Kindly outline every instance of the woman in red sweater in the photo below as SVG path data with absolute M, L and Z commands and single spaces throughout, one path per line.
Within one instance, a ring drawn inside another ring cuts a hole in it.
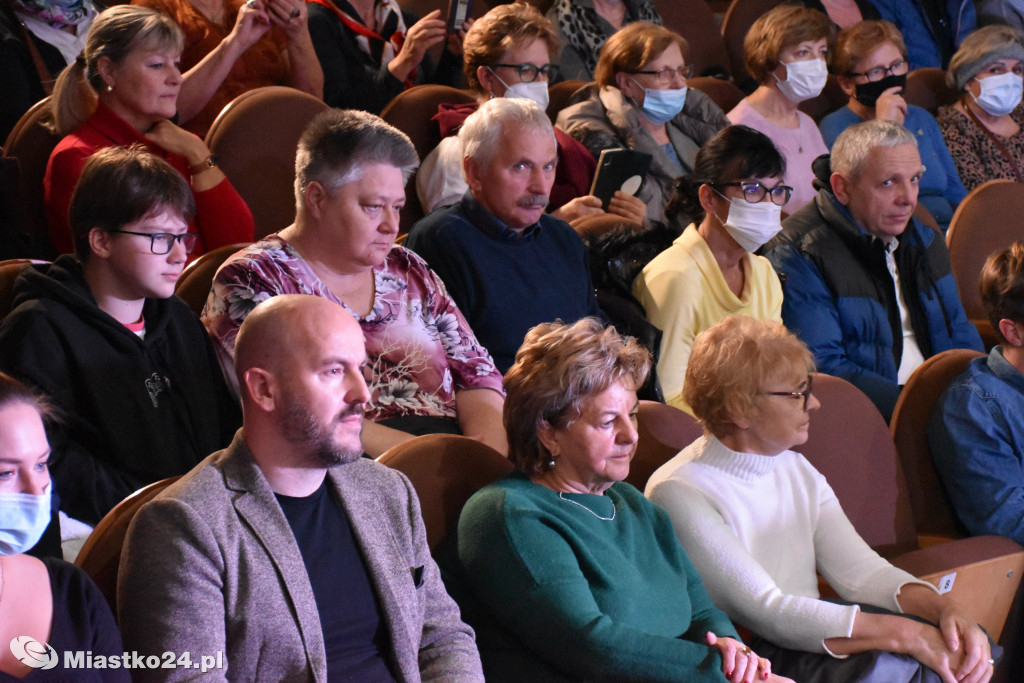
M 254 240 L 254 223 L 249 209 L 216 164 L 216 160 L 202 140 L 172 123 L 182 82 L 179 63 L 182 46 L 182 32 L 171 19 L 151 9 L 118 4 L 100 14 L 91 27 L 82 56 L 59 75 L 52 100 L 55 131 L 66 136 L 51 153 L 44 181 L 46 208 L 52 243 L 61 254 L 73 251 L 67 212 L 73 190 L 89 155 L 103 147 L 138 144 L 165 160 L 189 180 L 197 205 L 197 216 L 189 228 L 200 236 L 192 258 L 218 246 Z

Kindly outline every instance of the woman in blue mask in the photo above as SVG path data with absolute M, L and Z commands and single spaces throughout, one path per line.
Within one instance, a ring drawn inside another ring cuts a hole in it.
M 820 129 L 826 143 L 830 148 L 841 132 L 853 124 L 877 118 L 890 120 L 902 125 L 915 134 L 922 162 L 926 169 L 920 180 L 918 201 L 931 213 L 944 232 L 947 228 L 955 209 L 966 193 L 953 160 L 933 116 L 925 109 L 907 103 L 903 96 L 909 69 L 907 51 L 902 35 L 893 23 L 886 21 L 865 21 L 839 32 L 832 64 L 840 86 L 850 99 L 846 106 L 826 116 L 820 123 Z
M 634 283 L 633 292 L 643 306 L 648 320 L 663 332 L 657 369 L 666 402 L 689 412 L 690 408 L 683 397 L 683 386 L 691 348 L 697 335 L 727 316 L 737 314 L 781 322 L 782 289 L 776 273 L 766 259 L 753 253 L 781 230 L 780 217 L 793 189 L 783 181 L 787 163 L 768 137 L 746 126 L 729 126 L 712 138 L 698 153 L 693 174 L 679 178 L 676 191 L 666 210 L 669 220 L 682 234 L 668 247 L 646 265 Z
M 789 183 L 795 190 L 786 210 L 791 213 L 801 208 L 812 200 L 817 193 L 812 184 L 814 176 L 811 166 L 814 159 L 828 151 L 817 127 L 811 118 L 799 110 L 800 103 L 818 96 L 825 86 L 828 74 L 827 59 L 833 24 L 826 15 L 815 10 L 793 5 L 780 5 L 760 17 L 751 27 L 744 40 L 744 58 L 747 69 L 759 84 L 755 91 L 728 113 L 729 122 L 755 128 L 770 137 L 787 161 Z
M 1002 177 L 1024 183 L 1024 109 L 1020 106 L 1024 82 L 1024 35 L 1016 29 L 1006 26 L 986 26 L 969 35 L 951 60 L 947 74 L 947 84 L 961 93 L 961 98 L 953 105 L 940 109 L 937 121 L 965 186 L 968 191 L 988 180 Z
M 704 93 L 686 87 L 693 68 L 684 60 L 689 46 L 680 35 L 666 28 L 645 22 L 637 22 L 628 25 L 608 39 L 603 48 L 595 72 L 596 83 L 586 99 L 560 111 L 556 125 L 584 144 L 596 158 L 607 148 L 628 148 L 650 154 L 653 159 L 638 196 L 646 202 L 648 219 L 664 221 L 665 207 L 677 177 L 692 172 L 698 148 L 729 123 L 722 112 Z
M 0 645 L 0 680 L 68 680 L 61 675 L 70 660 L 65 653 L 91 652 L 93 662 L 102 659 L 108 668 L 77 668 L 65 675 L 76 681 L 130 681 L 129 671 L 112 667 L 107 658 L 116 658 L 119 668 L 123 660 L 120 636 L 109 607 L 89 577 L 73 565 L 55 558 L 40 559 L 24 554 L 39 541 L 50 520 L 52 486 L 47 468 L 50 452 L 43 424 L 43 409 L 31 391 L 10 376 L 0 373 Z

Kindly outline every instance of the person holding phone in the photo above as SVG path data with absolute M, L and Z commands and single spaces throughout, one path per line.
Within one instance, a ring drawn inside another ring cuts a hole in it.
M 944 232 L 947 228 L 955 209 L 966 193 L 955 164 L 935 120 L 927 110 L 907 103 L 903 96 L 909 68 L 904 40 L 896 26 L 889 21 L 863 21 L 839 33 L 832 65 L 840 86 L 850 99 L 846 106 L 826 116 L 819 125 L 822 135 L 829 149 L 842 131 L 856 123 L 877 118 L 890 120 L 903 125 L 916 135 L 922 162 L 927 169 L 920 179 L 918 201 L 928 209 Z
M 432 83 L 461 87 L 462 40 L 473 20 L 466 20 L 452 32 L 439 8 L 421 18 L 404 10 L 396 0 L 309 0 L 309 28 L 316 56 L 324 75 L 324 101 L 332 107 L 359 109 L 379 114 L 394 97 L 413 85 Z M 444 42 L 439 62 L 435 62 L 428 51 Z
M 323 75 L 315 56 L 307 25 L 306 4 L 301 0 L 132 0 L 132 4 L 153 8 L 172 18 L 181 28 L 184 35 L 181 67 L 185 74 L 179 99 L 178 121 L 185 129 L 203 137 L 221 110 L 236 97 L 254 88 L 272 85 L 287 85 L 321 98 L 323 93 Z

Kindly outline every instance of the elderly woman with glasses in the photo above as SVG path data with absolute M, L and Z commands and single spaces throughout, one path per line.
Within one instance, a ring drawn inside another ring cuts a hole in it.
M 836 44 L 833 69 L 838 75 L 838 83 L 850 99 L 846 106 L 828 115 L 821 121 L 820 129 L 826 143 L 830 148 L 841 132 L 853 124 L 877 118 L 890 120 L 903 125 L 915 134 L 922 162 L 926 169 L 920 180 L 918 201 L 926 207 L 945 232 L 958 204 L 967 194 L 936 121 L 927 110 L 907 103 L 903 96 L 909 69 L 906 46 L 898 29 L 889 21 L 864 21 L 840 32 Z
M 644 308 L 649 321 L 663 331 L 657 371 L 667 403 L 689 411 L 683 395 L 685 373 L 694 339 L 702 331 L 732 313 L 780 321 L 783 296 L 779 279 L 767 259 L 752 253 L 781 230 L 780 214 L 793 189 L 784 183 L 785 161 L 768 136 L 745 126 L 729 126 L 716 135 L 698 152 L 693 173 L 680 179 L 667 211 L 670 227 L 681 233 L 674 243 L 647 264 L 634 282 L 633 292 Z M 687 226 L 688 217 L 696 219 Z
M 790 449 L 807 441 L 811 413 L 821 405 L 812 393 L 813 359 L 809 349 L 779 323 L 732 315 L 699 336 L 689 360 L 685 394 L 706 434 L 656 471 L 647 484 L 646 495 L 669 512 L 677 535 L 704 578 L 711 597 L 732 619 L 757 633 L 756 649 L 771 658 L 775 670 L 802 682 L 987 681 L 993 673 L 989 640 L 971 616 L 932 586 L 889 564 L 872 550 L 854 530 L 825 478 L 802 456 Z M 823 575 L 845 602 L 821 600 L 816 571 Z
M 581 142 L 598 158 L 602 150 L 610 148 L 629 148 L 652 155 L 650 168 L 637 195 L 647 203 L 647 217 L 652 220 L 664 220 L 666 204 L 676 179 L 693 171 L 695 158 L 699 147 L 729 123 L 722 112 L 703 92 L 686 87 L 693 68 L 684 60 L 689 47 L 684 38 L 669 29 L 646 22 L 637 22 L 628 25 L 608 39 L 602 50 L 595 73 L 596 84 L 587 99 L 564 109 L 559 114 L 556 125 Z
M 667 515 L 624 482 L 637 441 L 635 392 L 650 368 L 650 354 L 631 337 L 623 338 L 591 317 L 572 324 L 546 323 L 531 329 L 505 379 L 507 394 L 504 412 L 510 455 L 517 471 L 475 493 L 459 517 L 455 555 L 445 579 L 476 633 L 487 681 L 535 681 L 602 680 L 720 682 L 780 680 L 770 674 L 770 664 L 739 642 L 730 621 L 710 602 L 699 577 L 676 540 Z
M 1024 87 L 1024 35 L 1019 30 L 1005 26 L 987 26 L 969 35 L 951 60 L 947 74 L 947 84 L 962 94 L 955 104 L 940 109 L 937 121 L 965 186 L 968 191 L 988 180 L 1002 178 L 1024 182 L 1024 109 L 1021 104 Z

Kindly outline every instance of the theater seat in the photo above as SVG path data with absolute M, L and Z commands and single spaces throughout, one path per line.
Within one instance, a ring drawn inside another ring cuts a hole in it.
M 219 247 L 204 254 L 187 266 L 175 286 L 175 295 L 184 300 L 198 317 L 201 314 L 211 290 L 212 282 L 218 268 L 233 254 L 247 247 L 251 243 L 240 243 Z
M 110 606 L 113 614 L 117 615 L 117 578 L 123 544 L 131 521 L 142 505 L 152 499 L 180 477 L 171 477 L 143 487 L 117 505 L 102 518 L 88 538 L 77 556 L 75 564 L 89 574 L 98 587 Z
M 436 553 L 448 533 L 457 522 L 463 506 L 476 491 L 513 470 L 513 464 L 499 453 L 483 443 L 462 436 L 443 434 L 431 434 L 417 437 L 392 448 L 380 456 L 376 461 L 402 472 L 409 478 L 419 498 L 428 542 L 432 552 Z
M 637 450 L 631 462 L 629 475 L 624 479 L 642 492 L 654 471 L 703 434 L 703 429 L 694 417 L 679 409 L 669 405 L 652 401 L 641 401 L 637 419 L 638 439 Z

